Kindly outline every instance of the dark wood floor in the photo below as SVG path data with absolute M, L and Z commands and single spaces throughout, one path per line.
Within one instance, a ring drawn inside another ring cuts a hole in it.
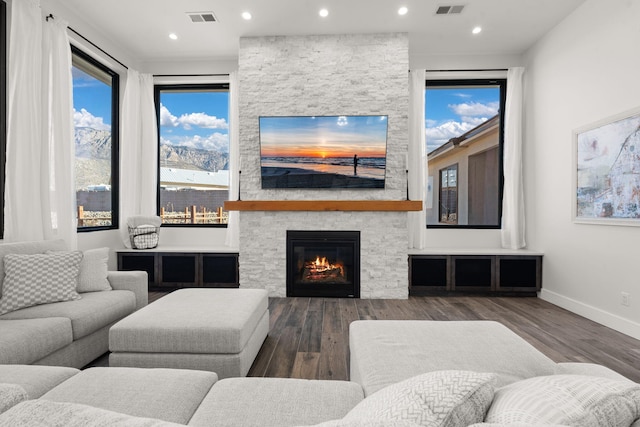
M 316 298 L 269 298 L 270 332 L 248 375 L 259 376 L 316 379 L 349 379 L 348 329 L 350 322 L 360 319 L 378 319 L 471 320 L 495 320 L 504 324 L 556 362 L 590 362 L 602 364 L 640 383 L 640 341 L 620 333 L 534 297 L 411 297 L 407 300 L 330 299 Z M 150 293 L 150 302 L 163 295 Z

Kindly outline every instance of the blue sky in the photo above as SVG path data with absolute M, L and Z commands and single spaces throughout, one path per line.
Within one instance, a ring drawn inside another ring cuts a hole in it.
M 73 89 L 74 124 L 78 127 L 89 127 L 101 130 L 110 130 L 111 124 L 111 87 L 75 67 L 72 67 Z
M 161 142 L 166 143 L 208 150 L 229 151 L 228 92 L 171 92 L 167 91 L 161 93 L 160 104 L 160 132 Z
M 268 157 L 350 157 L 357 153 L 360 157 L 384 157 L 386 149 L 387 127 L 387 116 L 300 116 L 296 117 L 260 117 L 260 138 L 262 154 Z
M 427 88 L 425 95 L 425 127 L 427 147 L 427 152 L 430 152 L 446 142 L 451 138 L 459 136 L 498 114 L 500 91 L 499 87 L 473 88 L 456 87 L 458 88 Z
M 161 125 L 160 134 L 161 142 L 176 145 L 182 145 L 202 149 L 228 152 L 229 139 L 228 132 L 228 92 L 167 92 L 161 94 L 161 104 L 160 119 Z M 73 66 L 72 71 L 73 87 L 74 123 L 76 127 L 88 127 L 101 130 L 111 130 L 111 87 Z

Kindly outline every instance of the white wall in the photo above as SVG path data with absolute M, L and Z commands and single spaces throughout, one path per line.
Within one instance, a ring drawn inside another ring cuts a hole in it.
M 572 179 L 572 130 L 582 126 L 640 105 L 640 58 L 637 51 L 640 41 L 640 2 L 633 0 L 589 0 L 535 45 L 526 55 L 526 83 L 525 190 L 528 221 L 527 234 L 530 248 L 544 252 L 543 283 L 542 298 L 640 339 L 640 227 L 629 227 L 574 224 L 571 216 L 573 184 Z M 621 305 L 621 292 L 631 293 L 631 306 L 627 307 Z

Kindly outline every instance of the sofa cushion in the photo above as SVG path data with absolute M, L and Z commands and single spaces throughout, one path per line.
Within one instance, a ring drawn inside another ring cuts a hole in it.
M 75 403 L 61 403 L 42 400 L 32 400 L 21 403 L 0 416 L 0 426 L 58 427 L 172 427 L 182 425 L 151 418 L 134 417 L 115 412 Z
M 92 292 L 82 294 L 82 300 L 54 303 L 31 307 L 9 313 L 1 317 L 0 319 L 23 319 L 57 317 L 66 317 L 70 319 L 73 333 L 73 339 L 77 340 L 94 332 L 109 324 L 121 319 L 134 311 L 136 306 L 135 295 L 129 291 L 114 291 L 105 292 Z
M 554 375 L 527 379 L 506 386 L 496 391 L 493 403 L 485 418 L 485 422 L 498 423 L 562 424 L 586 427 L 611 426 L 629 427 L 640 415 L 640 385 L 629 381 L 612 380 L 607 378 L 578 375 Z
M 190 426 L 207 426 L 214 425 L 218 427 L 227 426 L 281 426 L 308 425 L 342 417 L 355 405 L 363 399 L 362 388 L 354 382 L 273 378 L 247 378 L 229 378 L 221 380 L 214 385 L 190 421 Z
M 73 338 L 70 319 L 66 318 L 52 317 L 41 319 L 7 320 L 0 319 L 0 364 L 30 364 L 73 342 Z
M 28 395 L 26 391 L 20 386 L 16 384 L 4 383 L 0 383 L 0 414 L 4 412 L 19 403 L 23 401 L 28 399 Z
M 78 251 L 72 252 L 60 252 L 48 254 L 35 254 L 31 255 L 17 254 L 9 254 L 4 257 L 5 274 L 2 295 L 0 299 L 0 315 L 23 308 L 41 304 L 63 301 L 77 300 L 81 298 L 76 289 L 78 281 L 79 267 L 82 257 L 82 253 Z
M 6 243 L 0 244 L 0 297 L 2 294 L 2 285 L 4 280 L 5 272 L 3 259 L 6 254 L 31 254 L 44 253 L 47 251 L 57 251 L 66 250 L 66 244 L 63 240 L 59 239 L 57 240 L 26 242 Z
M 369 396 L 357 405 L 344 417 L 345 419 L 406 420 L 422 426 L 465 427 L 470 424 L 482 421 L 487 410 L 492 401 L 496 379 L 495 374 L 466 371 L 435 371 L 414 377 L 389 386 Z
M 350 327 L 350 379 L 362 385 L 366 396 L 386 386 L 422 373 L 443 370 L 467 370 L 479 372 L 497 373 L 497 387 L 530 377 L 553 374 L 557 364 L 502 324 L 492 321 L 441 321 L 419 320 L 365 320 L 351 322 Z
M 45 393 L 64 381 L 81 371 L 77 369 L 59 366 L 45 366 L 33 365 L 11 364 L 13 365 L 0 364 L 0 380 L 4 382 L 19 385 L 27 392 L 28 398 L 32 399 L 36 399 L 40 397 Z
M 363 419 L 355 419 L 347 420 L 342 419 L 338 420 L 334 420 L 314 425 L 311 427 L 418 427 L 418 425 L 409 421 L 403 420 L 385 420 Z
M 109 247 L 99 248 L 82 251 L 83 257 L 80 266 L 77 288 L 78 293 L 102 291 L 112 290 L 112 288 L 107 278 L 108 274 L 108 265 Z M 53 250 L 46 253 L 55 253 Z
M 118 367 L 87 369 L 70 378 L 47 393 L 40 398 L 53 401 L 78 403 L 140 417 L 156 418 L 166 421 L 186 424 L 218 378 L 216 373 L 191 370 L 169 369 L 116 368 Z

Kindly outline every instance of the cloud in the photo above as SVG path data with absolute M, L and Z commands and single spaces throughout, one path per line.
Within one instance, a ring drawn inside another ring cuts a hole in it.
M 74 109 L 73 112 L 74 127 L 81 127 L 90 128 L 98 130 L 111 130 L 111 125 L 104 123 L 104 118 L 95 116 L 83 108 L 79 111 Z
M 191 126 L 193 126 L 210 129 L 228 129 L 228 124 L 225 118 L 218 118 L 215 116 L 210 116 L 204 113 L 189 113 L 181 116 L 178 120 L 179 123 L 182 124 L 185 129 L 190 129 Z
M 486 116 L 491 117 L 495 116 L 498 112 L 499 108 L 499 102 L 493 102 L 486 104 L 475 102 L 471 103 L 451 104 L 447 106 L 456 114 L 460 116 L 474 117 L 477 116 Z
M 168 138 L 161 138 L 161 144 L 167 144 L 175 146 L 183 146 L 198 149 L 228 153 L 229 151 L 229 135 L 215 132 L 207 136 L 196 135 L 194 136 L 184 136 Z
M 160 125 L 166 127 L 176 127 L 180 126 L 186 130 L 190 130 L 195 127 L 210 129 L 228 129 L 228 124 L 226 119 L 208 115 L 202 112 L 198 113 L 183 114 L 179 117 L 172 114 L 165 106 L 161 104 L 160 111 Z
M 451 120 L 437 125 L 433 124 L 433 121 L 428 121 L 425 131 L 427 146 L 427 152 L 430 152 L 442 145 L 446 143 L 452 138 L 457 137 L 469 131 L 487 120 L 487 118 L 463 118 L 463 121 L 457 121 Z M 430 123 L 434 125 L 429 126 Z
M 160 125 L 166 127 L 176 127 L 179 125 L 178 120 L 178 118 L 170 113 L 168 109 L 163 105 L 161 103 L 160 110 Z

